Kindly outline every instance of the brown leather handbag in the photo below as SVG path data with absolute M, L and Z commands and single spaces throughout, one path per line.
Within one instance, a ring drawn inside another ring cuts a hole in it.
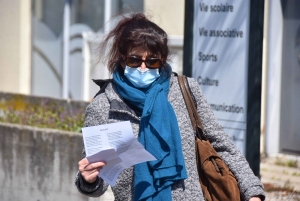
M 210 143 L 203 134 L 203 129 L 201 121 L 199 116 L 193 99 L 191 95 L 187 80 L 185 76 L 178 76 L 179 83 L 188 111 L 195 134 L 196 156 L 198 173 L 200 182 L 204 197 L 206 201 L 241 201 L 240 192 L 237 181 L 234 175 L 229 168 L 222 159 L 217 153 L 214 149 Z

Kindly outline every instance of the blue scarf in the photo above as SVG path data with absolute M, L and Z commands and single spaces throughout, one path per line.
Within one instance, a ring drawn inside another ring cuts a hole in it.
M 136 106 L 142 112 L 138 140 L 157 160 L 141 163 L 134 166 L 134 200 L 153 201 L 159 201 L 163 200 L 168 201 L 172 201 L 171 187 L 176 181 L 186 179 L 187 175 L 182 150 L 180 133 L 176 116 L 172 106 L 167 98 L 169 90 L 171 68 L 169 65 L 169 72 L 162 68 L 160 73 L 160 77 L 148 87 L 144 89 L 135 88 L 117 67 L 113 75 L 115 87 L 120 96 L 132 105 Z

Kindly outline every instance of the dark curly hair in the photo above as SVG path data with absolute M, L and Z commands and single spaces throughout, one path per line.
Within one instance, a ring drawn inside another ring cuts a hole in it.
M 168 57 L 169 53 L 168 44 L 168 38 L 166 32 L 154 23 L 149 20 L 144 14 L 140 13 L 134 14 L 128 17 L 123 16 L 123 18 L 118 23 L 115 28 L 110 31 L 104 40 L 101 44 L 100 48 L 105 51 L 107 46 L 109 45 L 107 54 L 106 58 L 108 65 L 109 72 L 113 73 L 115 69 L 123 60 L 122 56 L 127 55 L 132 48 L 137 48 L 149 54 L 156 55 L 160 55 L 163 61 L 164 67 L 166 67 L 166 61 Z M 109 44 L 111 40 L 112 44 Z

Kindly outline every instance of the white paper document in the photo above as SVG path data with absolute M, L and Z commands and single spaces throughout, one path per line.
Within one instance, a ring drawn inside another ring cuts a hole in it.
M 100 170 L 99 176 L 110 185 L 113 187 L 120 173 L 125 169 L 136 164 L 148 161 L 157 160 L 154 156 L 144 149 L 143 145 L 141 144 L 135 139 L 130 122 L 128 120 L 123 122 L 115 123 L 82 128 L 83 138 L 86 155 L 87 158 L 90 163 L 95 162 L 101 162 L 105 161 L 106 165 Z

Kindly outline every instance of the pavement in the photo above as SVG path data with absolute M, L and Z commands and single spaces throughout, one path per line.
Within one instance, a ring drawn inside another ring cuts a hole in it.
M 272 157 L 261 159 L 260 168 L 261 181 L 264 184 L 266 196 L 266 201 L 300 201 L 300 162 L 299 157 L 283 156 L 277 157 Z
M 300 168 L 291 167 L 279 165 L 275 164 L 272 160 L 268 160 L 267 161 L 261 162 L 260 167 L 261 181 L 265 184 L 271 184 L 276 187 L 280 187 L 286 189 L 284 190 L 296 191 L 300 192 Z

